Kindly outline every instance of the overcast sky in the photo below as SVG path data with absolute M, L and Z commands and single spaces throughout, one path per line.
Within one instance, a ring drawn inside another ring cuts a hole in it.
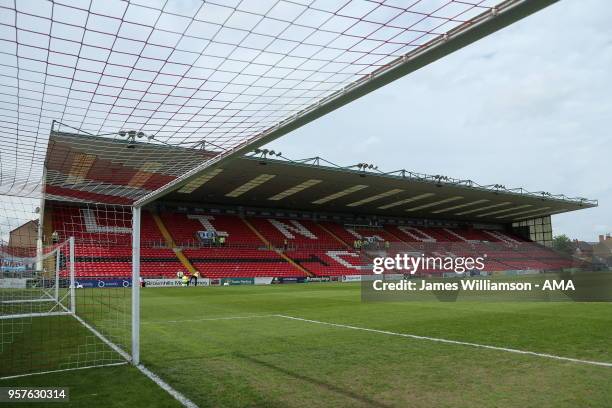
M 597 235 L 612 231 L 612 86 L 612 3 L 607 0 L 565 0 L 352 103 L 329 115 L 290 134 L 270 145 L 290 158 L 304 158 L 319 155 L 339 164 L 348 165 L 363 161 L 376 164 L 383 170 L 406 169 L 419 172 L 471 179 L 481 184 L 499 183 L 509 187 L 524 187 L 531 191 L 545 191 L 600 200 L 599 207 L 553 216 L 554 233 L 589 241 L 597 240 Z

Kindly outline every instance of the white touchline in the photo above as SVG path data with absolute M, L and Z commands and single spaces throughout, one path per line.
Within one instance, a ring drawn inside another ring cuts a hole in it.
M 140 364 L 137 367 L 140 371 L 157 384 L 161 388 L 170 394 L 186 408 L 198 408 L 198 406 L 163 380 L 158 376 L 147 368 Z
M 442 343 L 467 346 L 507 352 L 519 354 L 536 356 L 546 358 L 577 363 L 600 366 L 607 367 L 612 367 L 612 363 L 579 359 L 575 358 L 559 356 L 545 353 L 541 353 L 510 348 L 494 346 L 482 344 L 424 336 L 387 331 L 334 323 L 320 321 L 290 316 L 278 314 L 277 317 L 299 321 L 336 327 L 349 329 L 376 333 L 415 339 L 432 341 Z
M 279 317 L 275 314 L 270 314 L 268 315 L 263 315 L 241 316 L 218 317 L 210 318 L 193 319 L 177 320 L 168 320 L 148 321 L 144 321 L 140 324 L 156 324 L 173 323 L 194 322 L 215 321 L 226 320 L 245 319 L 258 318 Z
M 181 393 L 175 389 L 150 370 L 140 363 L 135 367 L 178 401 L 186 408 L 198 408 L 198 406 Z M 75 314 L 74 317 L 102 341 L 124 358 L 127 361 L 131 361 L 131 357 L 117 345 L 109 340 L 103 335 L 81 318 Z

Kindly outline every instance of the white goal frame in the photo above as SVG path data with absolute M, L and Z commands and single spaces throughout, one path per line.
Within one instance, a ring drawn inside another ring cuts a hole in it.
M 43 258 L 49 258 L 55 254 L 55 267 L 54 286 L 46 290 L 44 282 L 41 289 L 41 296 L 30 299 L 0 299 L 0 305 L 23 304 L 38 304 L 47 302 L 51 303 L 46 311 L 42 311 L 7 314 L 0 315 L 0 320 L 7 321 L 13 319 L 42 318 L 56 316 L 71 316 L 96 337 L 120 356 L 123 362 L 117 362 L 79 366 L 75 368 L 61 368 L 48 371 L 35 371 L 23 374 L 0 376 L 0 380 L 42 374 L 94 367 L 113 366 L 133 362 L 130 354 L 109 339 L 91 324 L 84 320 L 81 316 L 77 315 L 77 283 L 75 271 L 75 237 L 70 237 L 69 239 L 58 245 L 50 252 L 40 257 L 41 250 L 38 251 L 39 256 L 32 258 L 14 258 L 23 260 L 27 264 L 37 265 L 34 270 L 41 273 Z M 67 247 L 69 252 L 66 261 L 68 273 L 67 291 L 62 294 L 60 290 L 61 251 Z M 65 302 L 67 298 L 70 302 Z
M 47 258 L 55 255 L 54 284 L 52 288 L 52 292 L 48 291 L 44 284 L 44 279 L 41 289 L 41 297 L 28 299 L 4 299 L 0 300 L 0 304 L 18 304 L 41 303 L 51 303 L 47 312 L 28 312 L 13 314 L 0 315 L 0 320 L 15 319 L 35 317 L 44 317 L 64 315 L 76 315 L 75 268 L 75 258 L 74 254 L 75 246 L 74 236 L 70 238 L 54 248 L 54 249 L 43 257 Z M 61 250 L 67 246 L 69 253 L 68 260 L 69 282 L 68 291 L 60 299 L 60 280 Z M 37 265 L 35 272 L 44 273 L 41 269 L 42 259 L 32 259 L 22 258 L 26 264 Z M 63 301 L 68 298 L 69 300 L 69 307 L 64 306 Z

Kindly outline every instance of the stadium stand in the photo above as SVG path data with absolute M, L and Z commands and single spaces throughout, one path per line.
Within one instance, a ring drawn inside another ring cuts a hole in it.
M 163 199 L 148 203 L 143 209 L 141 217 L 141 264 L 143 277 L 175 277 L 178 269 L 191 273 L 198 271 L 205 277 L 273 277 L 336 276 L 368 273 L 374 257 L 401 250 L 431 256 L 479 256 L 487 253 L 486 271 L 500 271 L 534 269 L 549 270 L 576 266 L 576 260 L 550 250 L 552 239 L 551 215 L 596 206 L 597 201 L 558 195 L 550 196 L 497 186 L 482 186 L 472 181 L 408 172 L 404 169 L 385 173 L 339 166 L 318 158 L 295 161 L 254 151 L 198 177 L 168 193 Z M 82 276 L 107 275 L 116 277 L 130 274 L 132 203 L 135 198 L 153 191 L 216 152 L 212 147 L 197 149 L 85 135 L 57 130 L 51 133 L 46 164 L 43 234 L 48 240 L 53 235 L 58 242 L 74 236 L 76 240 L 77 274 Z M 130 148 L 140 160 L 134 163 L 132 154 L 113 158 L 100 152 L 121 151 Z M 152 156 L 175 158 L 171 167 L 145 160 Z M 174 168 L 175 160 L 186 167 Z M 22 244 L 31 247 L 35 245 L 33 241 Z
M 87 277 L 110 278 L 127 277 L 131 275 L 131 247 L 127 246 L 114 246 L 108 247 L 77 245 L 75 248 L 75 267 L 79 277 Z M 177 258 L 172 250 L 165 248 L 142 248 L 141 265 L 141 273 L 143 277 L 150 278 L 164 277 L 168 278 L 175 277 L 178 270 L 184 270 L 183 266 Z
M 62 206 L 56 206 L 48 210 L 52 216 L 53 231 L 57 232 L 62 241 L 73 235 L 78 242 L 88 242 L 98 244 L 131 245 L 131 211 L 114 211 L 98 208 Z M 142 215 L 141 234 L 141 242 L 143 246 L 149 246 L 160 245 L 164 240 L 151 215 L 148 211 L 144 211 Z
M 186 269 L 176 253 L 182 249 L 182 253 L 202 276 L 213 278 L 236 277 L 302 277 L 308 274 L 315 276 L 335 276 L 371 273 L 371 257 L 381 252 L 360 251 L 352 246 L 355 240 L 369 240 L 384 250 L 387 242 L 395 245 L 385 254 L 393 255 L 398 248 L 409 253 L 430 256 L 476 256 L 487 253 L 486 271 L 539 269 L 550 270 L 571 267 L 576 262 L 543 246 L 502 230 L 487 230 L 467 227 L 455 228 L 386 225 L 374 227 L 349 225 L 328 221 L 318 223 L 313 220 L 263 217 L 243 218 L 237 215 L 193 213 L 162 211 L 160 218 L 174 241 L 170 245 L 154 221 L 152 212 L 144 211 L 142 217 L 142 239 L 141 272 L 143 277 L 175 277 L 177 271 Z M 61 241 L 73 235 L 77 242 L 75 253 L 78 276 L 125 277 L 131 274 L 130 217 L 129 212 L 107 211 L 100 207 L 50 206 L 52 224 Z M 198 238 L 198 231 L 207 231 L 226 238 L 223 244 L 204 242 Z M 424 274 L 437 273 L 433 270 L 422 270 Z
M 337 276 L 346 275 L 371 274 L 371 267 L 364 261 L 365 257 L 355 251 L 344 249 L 339 250 L 291 250 L 286 253 L 292 260 L 316 276 Z
M 336 248 L 342 245 L 331 235 L 314 222 L 310 220 L 301 220 L 268 218 L 249 218 L 250 224 L 254 227 L 274 246 L 280 248 L 285 247 L 285 241 L 290 248 L 317 248 L 321 249 Z
M 332 222 L 328 222 L 320 222 L 320 225 L 324 228 L 343 242 L 346 247 L 353 248 L 353 242 L 355 241 L 356 237 L 353 235 L 345 228 L 340 224 Z
M 256 246 L 261 244 L 261 241 L 254 232 L 250 230 L 240 217 L 231 215 L 193 214 L 163 212 L 160 216 L 178 246 L 198 246 L 200 242 L 197 236 L 197 231 L 215 231 L 217 235 L 226 237 L 226 244 L 233 246 Z
M 272 250 L 259 249 L 231 248 L 210 248 L 190 249 L 183 251 L 196 268 L 201 272 L 203 276 L 212 278 L 231 277 L 243 277 L 241 278 L 262 276 L 269 277 L 290 277 L 307 276 L 302 272 L 284 259 L 276 252 Z

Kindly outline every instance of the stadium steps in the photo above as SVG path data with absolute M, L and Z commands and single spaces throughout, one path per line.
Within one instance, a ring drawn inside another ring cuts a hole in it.
M 331 236 L 337 241 L 347 248 L 349 249 L 353 249 L 352 248 L 349 244 L 344 241 L 330 230 L 321 224 L 319 223 L 317 223 L 318 226 Z
M 267 247 L 272 249 L 287 262 L 297 269 L 305 274 L 310 277 L 315 276 L 315 275 L 306 269 L 301 266 L 290 258 L 283 252 L 273 247 L 271 243 L 244 217 L 241 217 L 242 220 L 249 229 L 255 233 L 258 237 Z
M 153 218 L 158 228 L 165 240 L 167 245 L 173 250 L 176 256 L 181 262 L 183 266 L 187 269 L 190 274 L 194 274 L 197 270 L 191 263 L 188 258 L 184 255 L 181 249 L 177 247 L 172 237 L 159 215 L 155 213 L 152 213 Z

